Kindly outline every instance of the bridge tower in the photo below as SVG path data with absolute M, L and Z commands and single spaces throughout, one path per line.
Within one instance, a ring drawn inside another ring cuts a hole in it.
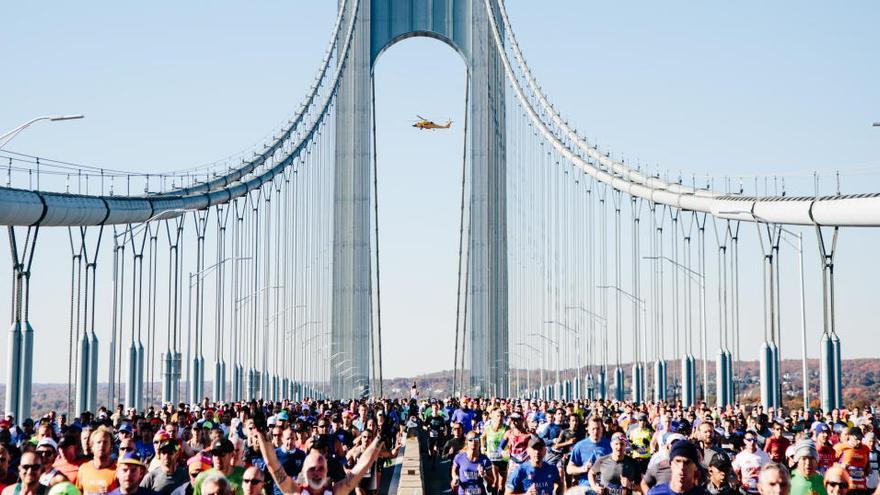
M 466 348 L 469 357 L 471 393 L 508 395 L 508 324 L 505 131 L 505 76 L 501 60 L 491 37 L 491 29 L 482 0 L 360 0 L 349 57 L 337 95 L 334 202 L 333 293 L 330 363 L 332 392 L 335 397 L 353 397 L 369 394 L 371 277 L 370 272 L 372 112 L 372 80 L 375 63 L 382 53 L 394 43 L 411 37 L 424 36 L 441 40 L 457 51 L 465 61 L 468 75 L 468 155 L 471 181 L 468 312 Z M 343 23 L 347 26 L 356 1 L 348 0 L 339 4 L 349 10 Z M 339 41 L 341 47 L 347 33 L 341 31 Z M 354 370 L 343 376 L 339 370 Z

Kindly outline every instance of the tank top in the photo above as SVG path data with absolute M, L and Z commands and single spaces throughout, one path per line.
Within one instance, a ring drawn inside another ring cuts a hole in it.
M 527 458 L 527 454 L 526 449 L 531 435 L 527 432 L 523 433 L 519 435 L 513 434 L 512 430 L 507 433 L 510 433 L 510 444 L 508 448 L 511 460 L 517 463 L 523 463 Z
M 486 455 L 490 461 L 496 462 L 508 460 L 509 456 L 503 451 L 499 451 L 499 446 L 508 430 L 505 425 L 502 425 L 498 428 L 493 430 L 490 426 L 484 429 Z
M 46 495 L 48 492 L 48 487 L 44 485 L 40 484 L 37 488 L 36 493 L 38 495 Z M 13 491 L 13 495 L 20 495 L 22 486 L 21 482 L 16 483 Z

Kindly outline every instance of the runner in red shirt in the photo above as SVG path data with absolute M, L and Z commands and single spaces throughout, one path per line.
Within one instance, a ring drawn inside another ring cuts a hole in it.
M 818 454 L 817 465 L 817 472 L 824 475 L 827 470 L 836 462 L 837 456 L 835 450 L 829 442 L 830 427 L 825 423 L 817 421 L 812 425 L 813 439 L 816 445 Z
M 791 444 L 790 440 L 783 436 L 783 424 L 774 421 L 772 431 L 772 436 L 765 441 L 764 450 L 769 456 L 772 462 L 783 463 L 785 459 L 785 455 L 786 451 Z

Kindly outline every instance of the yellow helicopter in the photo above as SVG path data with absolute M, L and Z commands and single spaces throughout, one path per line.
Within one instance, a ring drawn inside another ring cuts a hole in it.
M 450 129 L 452 122 L 451 118 L 445 125 L 438 124 L 419 115 L 416 116 L 419 120 L 412 124 L 413 127 L 423 130 L 446 129 Z

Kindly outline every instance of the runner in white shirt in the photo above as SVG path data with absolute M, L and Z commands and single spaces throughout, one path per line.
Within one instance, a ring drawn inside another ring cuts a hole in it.
M 766 464 L 770 462 L 769 456 L 764 451 L 757 448 L 757 435 L 754 431 L 750 430 L 744 434 L 744 441 L 745 445 L 742 451 L 733 460 L 732 466 L 742 483 L 742 491 L 751 494 L 758 494 L 758 484 L 761 468 Z

